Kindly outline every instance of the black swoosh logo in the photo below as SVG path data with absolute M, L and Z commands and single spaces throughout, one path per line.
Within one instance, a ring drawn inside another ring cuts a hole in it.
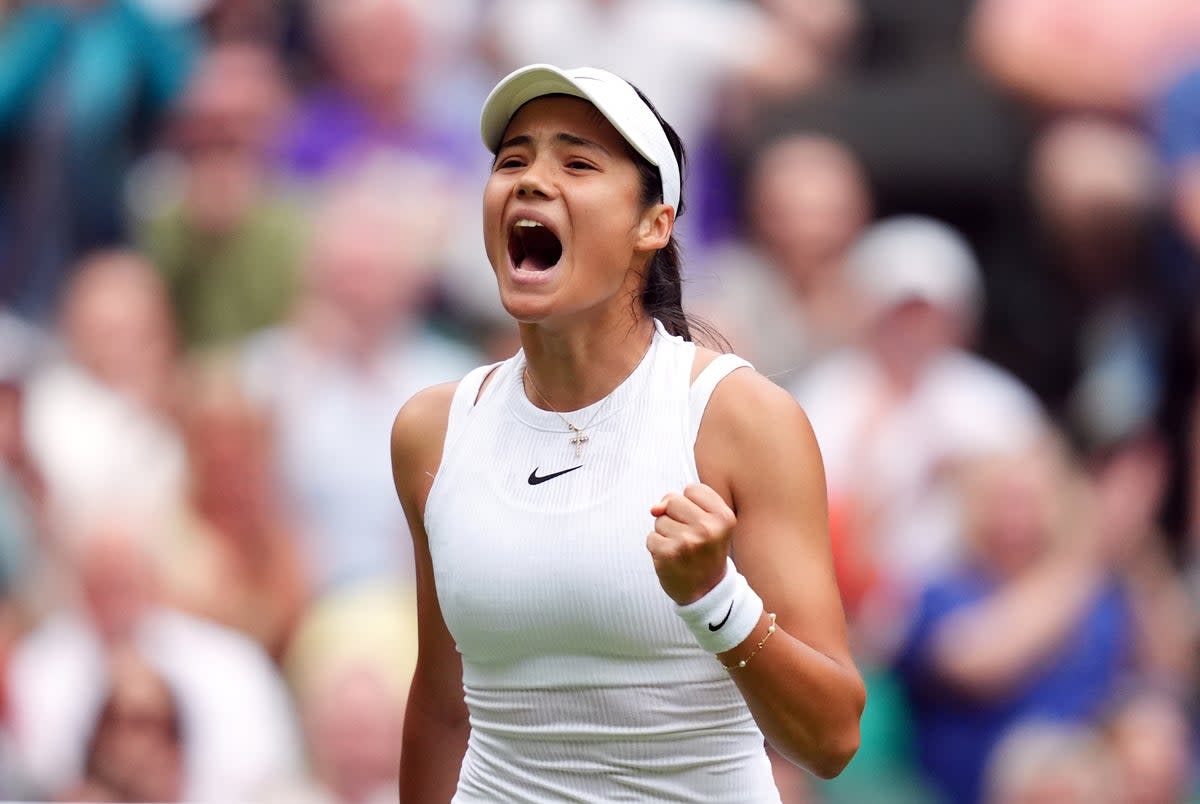
M 708 629 L 712 632 L 720 630 L 728 620 L 732 610 L 733 602 L 731 602 L 726 614 L 721 620 L 720 622 L 715 625 L 711 623 L 707 624 Z
M 580 465 L 542 476 L 537 475 L 538 468 L 536 467 L 530 474 L 527 482 L 531 485 L 537 485 L 565 474 L 583 467 L 581 463 Z

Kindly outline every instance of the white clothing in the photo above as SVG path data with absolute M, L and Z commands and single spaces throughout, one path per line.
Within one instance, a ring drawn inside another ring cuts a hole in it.
M 234 631 L 179 613 L 154 609 L 141 620 L 134 638 L 140 654 L 161 674 L 179 702 L 184 737 L 185 801 L 246 801 L 269 780 L 298 773 L 301 765 L 299 732 L 285 685 L 268 657 L 257 644 Z M 107 693 L 108 670 L 103 646 L 87 621 L 78 614 L 62 613 L 43 624 L 18 646 L 9 669 L 8 694 L 12 709 L 14 740 L 21 765 L 37 788 L 52 795 L 75 784 L 82 774 L 87 744 Z
M 869 505 L 881 505 L 881 521 L 869 547 L 879 563 L 912 589 L 958 560 L 961 544 L 960 515 L 945 470 L 964 460 L 995 454 L 1014 454 L 1031 446 L 1046 432 L 1046 418 L 1036 398 L 1014 377 L 993 364 L 964 351 L 950 350 L 926 369 L 908 397 L 888 400 L 885 377 L 871 357 L 858 349 L 846 349 L 820 362 L 792 390 L 811 420 L 822 453 L 831 499 L 853 492 L 866 496 Z
M 379 447 L 387 443 L 397 408 L 421 388 L 458 378 L 478 362 L 472 351 L 425 332 L 385 344 L 367 367 L 338 355 L 321 352 L 293 329 L 282 327 L 266 330 L 250 339 L 242 354 L 242 375 L 249 394 L 273 411 L 277 470 L 289 510 L 295 510 L 308 573 L 319 589 L 368 579 L 412 577 L 411 542 L 402 510 L 396 503 L 387 450 Z
M 500 364 L 477 404 L 471 404 L 489 367 L 477 370 L 461 383 L 452 404 L 442 463 L 427 501 L 425 519 L 441 611 L 463 657 L 463 682 L 472 730 L 454 802 L 645 801 L 778 802 L 762 736 L 734 683 L 713 656 L 700 649 L 660 586 L 644 541 L 655 525 L 649 510 L 664 494 L 698 481 L 693 442 L 714 384 L 745 361 L 730 356 L 718 359 L 689 387 L 696 347 L 657 326 L 651 347 L 635 371 L 608 397 L 584 409 L 564 414 L 590 438 L 578 459 L 560 416 L 532 405 L 522 388 L 523 352 Z
M 76 525 L 85 525 L 93 518 L 116 513 L 157 521 L 179 508 L 184 492 L 187 463 L 183 443 L 173 424 L 92 378 L 86 371 L 69 362 L 57 362 L 37 373 L 28 385 L 24 431 L 31 455 L 47 482 L 52 519 L 64 532 L 73 533 Z

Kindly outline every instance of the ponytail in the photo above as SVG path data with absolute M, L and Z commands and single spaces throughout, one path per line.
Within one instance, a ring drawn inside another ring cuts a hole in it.
M 682 302 L 682 275 L 680 247 L 673 233 L 667 244 L 653 255 L 648 265 L 640 298 L 641 306 L 647 314 L 661 322 L 668 333 L 692 342 L 694 333 L 701 335 L 702 342 L 720 351 L 729 351 L 728 342 L 712 326 L 685 313 Z M 644 208 L 662 202 L 662 180 L 658 169 L 629 146 L 628 151 L 638 169 L 641 182 L 641 201 Z M 674 130 L 662 117 L 641 90 L 633 87 L 657 118 L 663 129 L 677 161 L 682 182 L 686 157 L 682 141 Z M 681 192 L 676 218 L 684 213 L 684 205 Z
M 682 282 L 679 247 L 673 234 L 667 244 L 653 255 L 649 264 L 641 295 L 642 306 L 647 313 L 661 322 L 668 333 L 679 336 L 686 340 L 692 340 L 688 318 L 683 309 L 682 300 Z

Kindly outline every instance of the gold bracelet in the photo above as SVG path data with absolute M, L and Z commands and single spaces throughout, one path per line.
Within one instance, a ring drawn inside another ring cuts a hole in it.
M 743 659 L 734 664 L 726 665 L 722 663 L 723 668 L 729 671 L 737 669 L 745 668 L 750 661 L 764 646 L 769 638 L 776 630 L 776 613 L 768 613 L 770 623 L 766 633 L 751 653 Z

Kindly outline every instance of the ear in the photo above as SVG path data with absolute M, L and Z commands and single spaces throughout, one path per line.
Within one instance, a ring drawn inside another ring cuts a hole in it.
M 653 252 L 665 247 L 670 240 L 672 234 L 675 217 L 675 209 L 660 202 L 648 208 L 641 216 L 639 220 L 635 245 L 637 251 Z

